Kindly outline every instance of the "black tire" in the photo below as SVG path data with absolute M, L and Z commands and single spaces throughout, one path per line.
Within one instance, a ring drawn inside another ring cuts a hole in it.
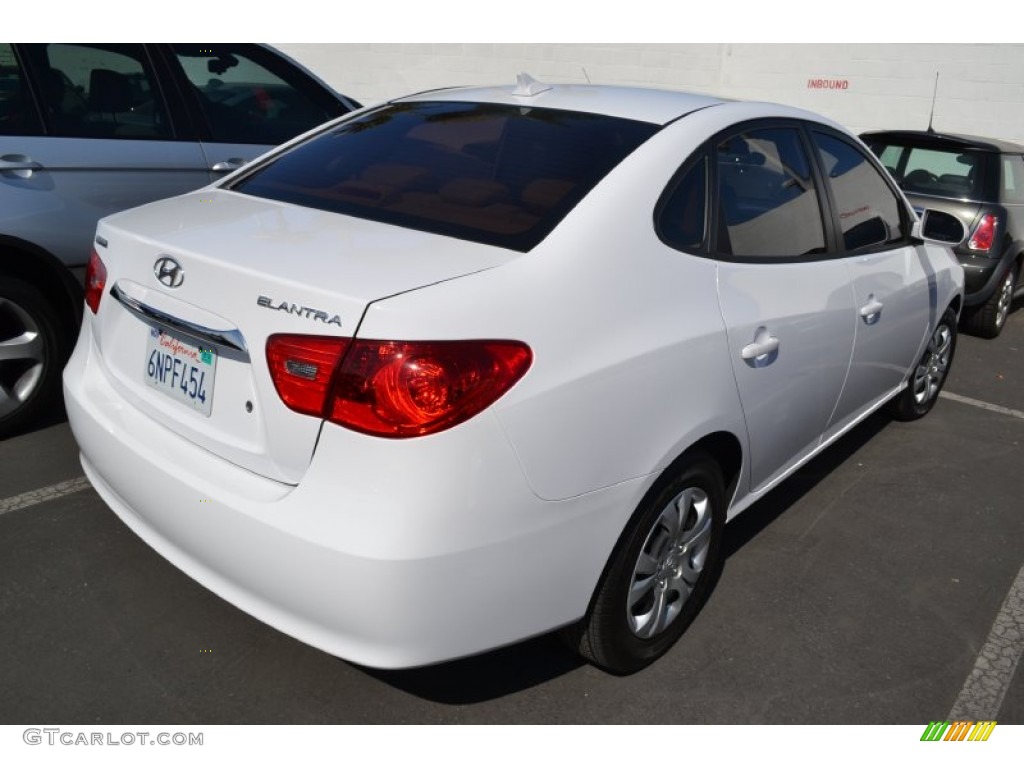
M 652 487 L 638 507 L 612 555 L 584 618 L 561 633 L 567 644 L 598 667 L 615 674 L 628 674 L 642 669 L 666 653 L 688 627 L 706 601 L 722 565 L 722 543 L 726 515 L 724 482 L 720 468 L 707 454 L 693 452 L 675 463 Z M 674 536 L 665 521 L 669 517 L 681 522 Z M 659 594 L 664 601 L 665 610 L 657 611 Z M 675 517 L 681 499 L 685 514 Z M 640 586 L 631 599 L 630 592 L 634 585 Z M 689 548 L 679 548 L 689 538 Z M 681 591 L 689 586 L 688 596 Z
M 1017 274 L 1016 266 L 1012 263 L 1001 279 L 998 286 L 992 295 L 985 303 L 979 306 L 966 309 L 964 313 L 963 327 L 966 332 L 984 338 L 995 338 L 1000 334 L 1005 326 L 1013 299 L 1013 294 L 1016 286 Z
M 891 416 L 900 421 L 910 421 L 923 417 L 932 409 L 947 378 L 955 354 L 957 338 L 957 320 L 955 312 L 950 307 L 945 312 L 931 335 L 928 343 L 918 363 L 911 372 L 907 387 L 888 404 L 888 409 Z
M 61 376 L 69 345 L 63 334 L 57 314 L 43 294 L 30 284 L 18 279 L 2 277 L 0 281 L 0 351 L 6 345 L 9 351 L 0 353 L 0 439 L 5 438 L 32 422 L 48 410 L 57 406 L 61 389 Z M 35 338 L 36 343 L 15 355 L 11 353 L 15 339 Z

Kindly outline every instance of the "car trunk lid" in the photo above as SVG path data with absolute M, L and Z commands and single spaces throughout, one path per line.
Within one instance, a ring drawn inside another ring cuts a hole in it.
M 93 327 L 96 343 L 109 377 L 129 403 L 188 440 L 233 463 L 281 482 L 298 483 L 310 462 L 322 420 L 290 410 L 279 398 L 268 368 L 266 342 L 274 333 L 354 337 L 366 306 L 373 301 L 500 265 L 514 256 L 511 251 L 221 190 L 208 189 L 105 218 L 97 230 L 97 252 L 107 268 L 107 290 Z

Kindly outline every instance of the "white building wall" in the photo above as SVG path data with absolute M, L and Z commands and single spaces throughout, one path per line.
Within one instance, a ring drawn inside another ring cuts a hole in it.
M 771 101 L 803 107 L 827 115 L 857 131 L 878 128 L 927 128 L 936 71 L 940 74 L 934 121 L 934 129 L 998 137 L 1024 143 L 1024 44 L 371 44 L 275 44 L 318 74 L 338 90 L 368 104 L 417 91 L 446 86 L 513 83 L 517 72 L 526 71 L 538 79 L 554 82 L 587 82 L 632 85 L 698 91 L 732 98 Z

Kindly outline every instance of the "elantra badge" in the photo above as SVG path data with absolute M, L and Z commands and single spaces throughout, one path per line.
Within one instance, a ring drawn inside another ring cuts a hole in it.
M 162 256 L 154 263 L 154 273 L 160 283 L 170 288 L 177 288 L 183 283 L 184 277 L 184 270 L 176 260 L 169 256 Z
M 257 304 L 262 307 L 275 310 L 282 311 L 295 315 L 322 322 L 329 325 L 333 324 L 341 327 L 340 317 L 337 315 L 330 316 L 324 311 L 283 301 L 277 303 L 269 297 L 260 295 L 257 300 Z

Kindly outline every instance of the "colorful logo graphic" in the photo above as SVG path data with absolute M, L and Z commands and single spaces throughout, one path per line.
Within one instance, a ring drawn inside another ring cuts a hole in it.
M 987 741 L 998 722 L 995 721 L 957 721 L 953 722 L 947 721 L 932 721 L 927 726 L 920 740 L 925 741 Z

